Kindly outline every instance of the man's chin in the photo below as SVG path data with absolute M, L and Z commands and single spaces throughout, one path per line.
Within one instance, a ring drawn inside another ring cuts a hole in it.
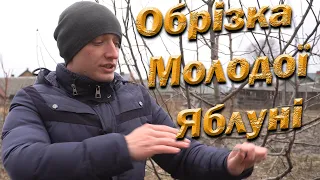
M 109 75 L 103 75 L 97 78 L 99 82 L 109 82 L 113 81 L 114 77 L 114 74 L 110 75 L 112 74 L 107 74 Z

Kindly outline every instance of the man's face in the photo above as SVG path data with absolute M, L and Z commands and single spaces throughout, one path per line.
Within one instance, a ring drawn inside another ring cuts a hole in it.
M 76 54 L 71 62 L 66 66 L 69 70 L 75 73 L 86 76 L 96 81 L 101 82 L 109 82 L 113 80 L 114 76 L 114 71 L 115 71 L 118 59 L 119 51 L 120 46 L 118 36 L 111 34 L 106 34 L 100 36 L 96 38 L 90 42 Z

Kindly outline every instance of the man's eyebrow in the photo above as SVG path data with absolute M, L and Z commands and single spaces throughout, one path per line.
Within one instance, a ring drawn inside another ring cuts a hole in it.
M 95 38 L 89 42 L 101 41 L 104 40 L 100 37 L 96 37 L 98 38 Z
M 94 41 L 95 40 L 99 40 L 103 38 L 101 37 L 97 37 L 92 40 Z

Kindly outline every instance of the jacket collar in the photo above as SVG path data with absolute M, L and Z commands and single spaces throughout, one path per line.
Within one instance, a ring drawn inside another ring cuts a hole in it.
M 72 72 L 67 69 L 64 63 L 62 63 L 57 65 L 56 70 L 56 79 L 58 84 L 62 88 L 71 96 L 78 100 L 88 102 L 86 101 L 101 102 L 108 102 L 114 99 L 115 91 L 118 85 L 122 81 L 124 81 L 119 74 L 115 73 L 115 79 L 111 82 L 97 82 L 89 78 Z

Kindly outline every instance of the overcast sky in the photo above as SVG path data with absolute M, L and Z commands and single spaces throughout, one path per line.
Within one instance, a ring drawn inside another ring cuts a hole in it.
M 64 62 L 60 56 L 53 35 L 54 30 L 57 24 L 60 13 L 67 7 L 77 1 L 73 0 L 14 0 L 10 1 L 0 0 L 0 52 L 6 71 L 10 70 L 14 75 L 18 75 L 28 68 L 32 70 L 38 67 L 45 67 L 53 71 L 57 63 Z M 177 4 L 178 1 L 160 0 L 131 0 L 133 3 L 131 5 L 136 17 L 142 7 L 156 7 L 160 9 L 164 15 L 168 9 Z M 147 40 L 156 56 L 163 56 L 166 60 L 169 56 L 167 50 L 159 37 Z M 160 35 L 172 55 L 179 55 L 178 38 L 166 35 L 163 27 Z M 243 33 L 233 33 L 234 41 L 234 49 L 238 50 L 247 48 L 252 40 L 252 37 Z M 285 2 L 293 8 L 293 16 L 298 24 L 301 17 L 301 11 L 304 11 L 308 4 L 304 1 L 291 0 Z M 307 19 L 308 22 L 304 24 L 304 31 L 299 33 L 301 38 L 305 37 L 313 28 L 315 23 L 311 14 Z M 210 51 L 204 47 L 199 55 L 199 60 L 205 63 L 210 63 Z M 224 65 L 229 61 L 228 56 L 223 56 L 224 52 L 228 54 L 228 49 L 222 46 L 228 41 L 227 37 L 221 39 L 221 49 L 222 53 L 220 55 Z M 309 72 L 313 72 L 320 70 L 319 59 L 310 61 Z M 201 0 L 189 1 L 188 2 L 192 9 L 197 8 L 203 4 Z M 268 5 L 271 7 L 275 6 L 279 1 L 261 0 L 259 5 Z M 196 56 L 194 52 L 186 50 L 187 56 L 186 61 L 196 60 Z M 188 43 L 185 32 L 184 36 L 185 38 L 185 49 L 195 49 L 195 43 Z M 319 4 L 316 0 L 314 3 L 315 13 L 319 13 Z M 112 5 L 110 0 L 99 1 L 106 6 Z M 121 1 L 117 1 L 119 16 L 121 13 Z M 240 8 L 238 0 L 234 0 L 232 6 Z M 292 29 L 287 29 L 283 31 L 292 34 Z M 249 1 L 244 1 L 246 7 L 250 6 Z M 258 6 L 250 0 L 251 6 Z M 319 43 L 315 50 L 319 52 Z M 248 10 L 244 9 L 246 15 Z M 266 16 L 268 20 L 270 13 Z M 146 62 L 150 59 L 144 58 Z M 185 9 L 183 12 L 187 12 Z M 0 75 L 3 75 L 1 71 Z

